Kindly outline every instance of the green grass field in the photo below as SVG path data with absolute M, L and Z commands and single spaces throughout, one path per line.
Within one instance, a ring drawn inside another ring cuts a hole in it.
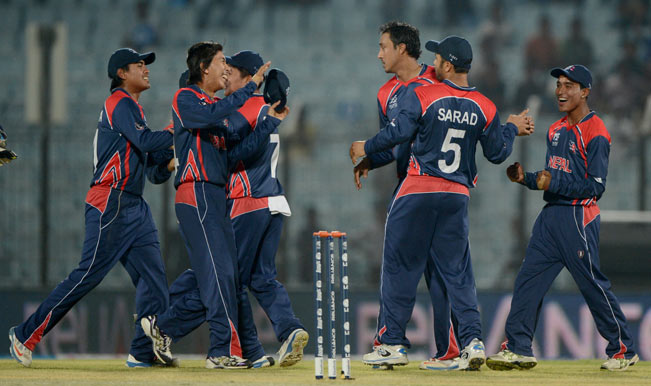
M 0 385 L 130 385 L 134 384 L 177 385 L 194 385 L 231 383 L 241 385 L 256 384 L 279 385 L 331 384 L 414 385 L 532 385 L 651 385 L 651 362 L 640 362 L 625 372 L 599 371 L 600 360 L 554 361 L 541 361 L 536 368 L 529 371 L 514 371 L 502 372 L 492 371 L 485 366 L 478 372 L 439 372 L 419 370 L 417 361 L 391 371 L 374 370 L 358 361 L 353 362 L 352 374 L 355 379 L 351 381 L 315 380 L 313 376 L 313 361 L 306 360 L 293 367 L 285 368 L 274 367 L 254 370 L 205 370 L 203 360 L 183 360 L 180 368 L 163 368 L 129 369 L 124 366 L 124 360 L 91 360 L 87 359 L 35 360 L 31 368 L 22 368 L 14 360 L 0 360 Z

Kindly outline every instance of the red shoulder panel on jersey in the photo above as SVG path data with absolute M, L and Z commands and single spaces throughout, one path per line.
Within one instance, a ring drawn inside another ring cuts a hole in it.
M 242 114 L 249 123 L 252 130 L 255 128 L 260 112 L 265 105 L 264 97 L 260 95 L 254 95 L 247 100 L 244 105 L 237 110 L 241 114 Z
M 587 147 L 591 140 L 598 136 L 602 136 L 607 139 L 609 144 L 611 143 L 611 137 L 603 121 L 596 114 L 592 113 L 592 116 L 577 125 L 582 128 L 582 138 L 586 146 Z
M 233 200 L 233 205 L 231 209 L 230 214 L 231 220 L 243 214 L 259 210 L 268 208 L 268 198 L 266 197 L 259 198 L 247 197 L 239 198 Z
M 401 83 L 397 79 L 395 75 L 381 87 L 378 92 L 377 98 L 382 109 L 382 113 L 386 115 L 386 107 L 389 99 L 396 89 L 400 87 Z
M 113 125 L 113 113 L 118 103 L 124 98 L 128 98 L 130 96 L 122 90 L 116 90 L 106 99 L 104 107 L 106 112 L 108 121 L 111 126 Z
M 179 95 L 183 92 L 192 92 L 199 100 L 203 101 L 208 104 L 214 103 L 215 101 L 207 96 L 191 88 L 187 87 L 186 88 L 182 88 L 176 91 L 173 99 L 172 106 L 173 110 L 175 114 L 181 122 L 183 126 L 183 120 L 179 113 L 178 106 L 178 99 Z
M 567 117 L 563 117 L 550 125 L 547 135 L 548 137 L 548 141 L 552 141 L 553 135 L 559 130 L 563 127 L 563 125 L 567 126 L 567 122 L 566 121 Z
M 396 195 L 396 199 L 411 194 L 436 193 L 455 193 L 465 195 L 469 197 L 469 189 L 465 186 L 459 183 L 447 180 L 443 178 L 430 176 L 418 176 L 409 173 L 401 185 L 397 194 Z

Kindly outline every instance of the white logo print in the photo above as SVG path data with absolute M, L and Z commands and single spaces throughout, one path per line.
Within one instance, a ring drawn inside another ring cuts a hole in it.
M 397 96 L 394 95 L 390 100 L 388 105 L 389 109 L 393 109 L 397 107 Z

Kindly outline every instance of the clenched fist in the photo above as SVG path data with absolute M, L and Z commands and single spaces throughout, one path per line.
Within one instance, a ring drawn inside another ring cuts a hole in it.
M 506 173 L 508 177 L 512 182 L 523 183 L 524 181 L 524 174 L 523 170 L 522 165 L 517 162 L 512 165 L 511 165 L 507 168 Z

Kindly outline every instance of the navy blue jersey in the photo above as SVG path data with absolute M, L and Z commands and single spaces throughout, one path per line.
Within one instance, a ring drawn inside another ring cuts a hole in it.
M 178 167 L 175 179 L 175 188 L 184 182 L 203 181 L 222 186 L 226 185 L 228 172 L 227 153 L 227 140 L 234 140 L 229 136 L 238 136 L 234 131 L 229 132 L 229 123 L 227 117 L 246 102 L 258 86 L 252 80 L 244 87 L 222 100 L 216 100 L 195 85 L 180 89 L 175 93 L 173 104 L 174 142 L 176 155 L 178 160 Z
M 367 154 L 389 149 L 396 144 L 413 140 L 410 163 L 408 174 L 435 176 L 459 183 L 469 187 L 474 187 L 477 181 L 477 173 L 475 155 L 477 142 L 481 143 L 484 155 L 491 163 L 501 163 L 510 155 L 514 139 L 517 133 L 517 127 L 511 123 L 501 125 L 495 105 L 486 97 L 471 87 L 460 87 L 447 80 L 440 83 L 418 87 L 404 95 L 402 99 L 400 113 L 382 131 L 365 143 L 365 150 Z
M 611 139 L 603 121 L 592 111 L 576 125 L 570 127 L 566 116 L 550 126 L 547 137 L 546 169 L 551 175 L 551 181 L 548 189 L 543 195 L 544 200 L 553 204 L 576 205 L 588 206 L 596 202 L 602 195 L 605 190 Z M 536 173 L 525 173 L 525 185 L 531 189 L 537 189 L 536 182 Z
M 397 116 L 400 110 L 401 99 L 408 91 L 422 85 L 432 84 L 436 82 L 436 76 L 434 68 L 424 64 L 418 77 L 413 78 L 406 82 L 402 82 L 395 76 L 385 83 L 378 91 L 377 98 L 379 115 L 380 129 L 384 128 L 388 124 Z M 393 149 L 383 151 L 378 153 L 368 154 L 372 169 L 381 167 L 395 160 L 398 178 L 405 178 L 409 162 L 410 150 L 411 143 L 408 141 L 394 147 Z
M 106 100 L 100 115 L 97 129 L 94 140 L 94 174 L 90 186 L 101 186 L 126 191 L 133 194 L 142 195 L 145 183 L 144 179 L 145 173 L 156 183 L 169 177 L 161 166 L 165 161 L 165 150 L 172 146 L 172 135 L 171 130 L 159 131 L 151 131 L 147 126 L 146 119 L 142 108 L 123 88 L 115 88 Z M 152 151 L 152 156 L 147 156 Z
M 279 151 L 279 136 L 277 127 L 275 127 L 266 140 L 266 144 L 263 144 L 246 156 L 239 156 L 240 159 L 236 162 L 229 179 L 228 192 L 228 198 L 233 199 L 237 198 L 250 197 L 258 198 L 281 195 L 283 194 L 283 189 L 276 176 Z M 256 130 L 260 130 L 261 126 L 266 123 L 267 113 L 269 105 L 265 104 L 263 95 L 254 95 L 235 113 L 229 118 L 232 126 L 237 129 L 243 127 L 249 132 L 242 135 L 254 134 Z M 237 157 L 231 154 L 231 158 Z

